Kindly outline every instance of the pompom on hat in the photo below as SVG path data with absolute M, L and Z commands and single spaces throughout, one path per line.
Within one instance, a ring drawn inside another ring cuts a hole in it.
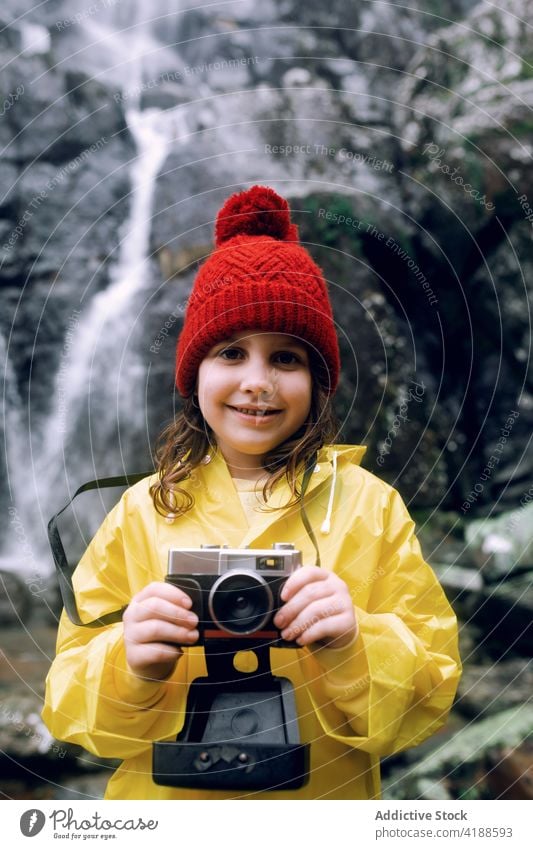
M 340 365 L 338 343 L 331 306 L 323 273 L 299 242 L 297 225 L 291 223 L 288 202 L 267 186 L 254 186 L 248 190 L 232 195 L 223 205 L 217 216 L 215 231 L 215 250 L 201 267 L 194 282 L 177 348 L 176 359 L 176 386 L 182 397 L 188 397 L 194 392 L 199 365 L 212 346 L 238 332 L 252 329 L 290 334 L 306 342 L 319 365 L 317 377 L 327 391 L 333 394 L 338 384 Z

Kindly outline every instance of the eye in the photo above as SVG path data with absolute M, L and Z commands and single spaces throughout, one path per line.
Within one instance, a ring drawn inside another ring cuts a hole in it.
M 226 347 L 221 350 L 218 354 L 219 357 L 226 360 L 233 361 L 239 359 L 242 355 L 242 350 L 236 347 Z
M 278 351 L 274 357 L 275 361 L 282 365 L 286 366 L 303 364 L 304 362 L 303 358 L 297 354 L 291 351 Z

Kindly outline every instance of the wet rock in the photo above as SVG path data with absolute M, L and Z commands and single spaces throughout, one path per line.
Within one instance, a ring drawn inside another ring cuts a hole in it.
M 0 766 L 0 794 L 10 798 L 62 798 L 62 793 L 71 791 L 74 795 L 67 798 L 101 798 L 107 781 L 119 762 L 115 760 L 103 759 L 84 751 L 80 746 L 59 741 L 53 738 L 41 719 L 45 679 L 53 656 L 57 632 L 57 621 L 52 626 L 34 612 L 30 628 L 20 627 L 3 628 L 1 635 L 2 652 L 0 656 Z
M 465 666 L 459 686 L 456 706 L 463 714 L 476 719 L 494 714 L 506 709 L 528 703 L 533 689 L 533 666 L 529 660 L 523 658 L 501 659 L 495 662 L 474 663 L 467 655 L 463 654 Z
M 521 58 L 529 55 L 527 24 L 532 13 L 526 0 L 513 0 L 503 9 L 476 4 L 468 16 L 469 30 L 460 23 L 439 29 L 428 38 L 428 48 L 423 48 L 416 53 L 410 66 L 413 75 L 402 79 L 400 90 L 399 103 L 408 102 L 423 110 L 424 119 L 409 124 L 410 133 L 404 144 L 421 144 L 430 134 L 443 146 L 452 141 L 458 151 L 463 140 L 473 138 L 484 145 L 489 139 L 506 140 L 509 150 L 516 150 L 515 142 L 505 129 L 521 119 L 529 120 L 527 104 L 531 96 L 531 83 Z M 487 169 L 479 176 L 487 178 L 496 161 L 487 160 Z M 431 83 L 436 80 L 440 81 L 438 91 Z M 502 43 L 509 51 L 501 51 Z M 505 80 L 505 88 L 499 82 Z
M 526 493 L 518 507 L 497 517 L 468 521 L 452 513 L 417 514 L 417 530 L 425 557 L 434 569 L 455 610 L 466 621 L 474 623 L 480 630 L 480 645 L 492 656 L 500 656 L 510 649 L 523 654 L 530 650 L 533 638 L 531 624 L 533 617 L 533 606 L 531 602 L 531 586 L 533 581 L 531 529 L 533 510 L 530 497 Z
M 17 193 L 17 188 L 18 170 L 15 165 L 4 160 L 0 160 L 0 215 L 8 215 L 10 210 L 16 201 Z
M 533 648 L 533 605 L 531 591 L 533 580 L 533 572 L 527 572 L 519 577 L 507 578 L 498 583 L 484 584 L 479 571 L 455 566 L 443 566 L 435 565 L 435 570 L 455 611 L 464 619 L 479 629 L 479 647 L 493 659 L 506 656 L 510 651 L 516 654 L 528 656 Z
M 503 799 L 528 800 L 533 799 L 533 741 L 528 741 L 515 748 L 505 747 L 490 754 L 488 759 L 490 768 L 487 777 L 488 785 L 494 799 Z
M 435 564 L 430 562 L 455 612 L 469 622 L 474 608 L 483 601 L 480 596 L 483 588 L 483 583 L 478 569 L 466 568 L 455 564 L 447 565 Z
M 15 573 L 8 571 L 0 570 L 0 620 L 4 626 L 9 625 L 20 625 L 21 622 L 27 621 L 32 605 L 32 597 L 25 583 Z
M 459 653 L 465 666 L 477 662 L 482 663 L 487 661 L 486 653 L 483 648 L 483 632 L 481 628 L 468 620 L 461 619 L 459 623 Z
M 20 182 L 20 192 L 27 202 L 26 212 L 28 216 L 20 242 L 13 247 L 17 263 L 31 263 L 33 278 L 52 274 L 60 280 L 68 278 L 72 289 L 76 289 L 83 280 L 86 286 L 99 264 L 109 262 L 117 245 L 117 238 L 110 238 L 112 229 L 126 212 L 129 181 L 124 161 L 125 145 L 109 136 L 104 136 L 87 146 L 57 167 L 49 163 L 37 163 L 27 168 Z
M 533 569 L 533 537 L 531 530 L 533 523 L 533 486 L 525 494 L 515 510 L 507 511 L 496 518 L 487 518 L 465 523 L 466 543 L 471 556 L 480 570 L 485 582 L 490 583 L 523 571 L 528 568 Z
M 97 774 L 80 776 L 72 775 L 66 775 L 62 776 L 61 781 L 51 787 L 52 798 L 62 800 L 76 800 L 103 799 L 106 787 L 110 777 L 110 773 L 106 772 L 102 772 Z
M 435 780 L 443 784 L 452 799 L 467 799 L 492 798 L 487 784 L 490 760 L 496 752 L 504 748 L 512 750 L 522 745 L 533 732 L 533 708 L 526 704 L 497 713 L 474 724 L 469 724 L 455 733 L 452 739 L 447 740 L 416 763 L 393 771 L 383 784 L 383 798 L 388 799 L 422 799 L 429 782 Z M 514 788 L 506 781 L 508 798 L 522 798 Z
M 417 787 L 417 799 L 428 800 L 448 800 L 452 799 L 450 792 L 444 781 L 443 781 L 422 778 L 418 780 Z
M 57 741 L 50 735 L 40 716 L 42 701 L 30 693 L 15 692 L 11 691 L 1 695 L 0 704 L 0 748 L 4 755 L 12 758 L 17 762 L 36 757 L 43 758 L 57 762 L 65 758 L 69 750 L 71 755 L 79 749 Z
M 473 613 L 474 620 L 486 625 L 487 638 L 497 646 L 501 647 L 503 653 L 511 649 L 516 653 L 530 655 L 533 650 L 533 597 L 531 591 L 533 580 L 533 571 L 526 573 L 520 577 L 506 580 L 496 585 L 484 588 L 482 592 L 483 601 Z
M 19 51 L 21 46 L 21 36 L 20 32 L 16 27 L 8 25 L 8 21 L 2 18 L 0 21 L 0 44 L 3 49 Z
M 167 247 L 162 247 L 158 252 L 158 258 L 162 276 L 165 281 L 181 276 L 191 271 L 191 267 L 194 269 L 210 254 L 213 248 L 212 244 L 206 245 L 198 245 L 188 249 L 184 248 L 174 252 Z
M 532 196 L 532 169 L 524 170 L 523 155 L 530 156 L 528 144 L 533 88 L 529 66 L 520 58 L 529 56 L 527 31 L 532 9 L 525 0 L 515 0 L 503 10 L 477 4 L 463 24 L 440 28 L 428 37 L 429 45 L 417 51 L 399 85 L 395 120 L 401 133 L 404 167 L 414 180 L 405 190 L 404 202 L 420 229 L 411 234 L 413 252 L 428 278 L 438 282 L 438 291 L 446 293 L 446 302 L 439 301 L 439 313 L 447 353 L 440 400 L 452 404 L 459 417 L 459 432 L 468 445 L 476 444 L 477 450 L 465 469 L 463 443 L 446 459 L 453 484 L 452 498 L 473 514 L 497 495 L 501 506 L 510 507 L 519 493 L 506 485 L 516 474 L 516 462 L 526 451 L 532 428 L 531 377 L 527 365 L 529 329 L 524 319 L 531 286 L 530 257 L 531 224 L 525 215 Z M 413 313 L 413 328 L 434 370 L 441 357 L 432 328 L 425 327 L 427 316 Z M 501 432 L 512 410 L 520 410 L 520 416 L 502 452 Z M 416 293 L 410 282 L 403 289 L 408 305 Z M 437 256 L 445 244 L 448 271 Z M 505 475 L 496 488 L 497 472 L 505 467 Z M 521 203 L 515 189 L 514 179 L 519 180 Z M 492 455 L 498 459 L 486 470 Z M 473 491 L 474 503 L 466 501 Z M 475 301 L 476 310 L 467 309 Z
M 112 96 L 115 90 L 79 71 L 65 69 L 60 62 L 51 67 L 50 57 L 37 51 L 6 50 L 4 69 L 1 74 L 2 89 L 11 100 L 3 105 L 0 129 L 4 205 L 8 205 L 11 228 L 3 234 L 1 249 L 3 282 L 16 285 L 26 280 L 31 269 L 32 279 L 45 278 L 48 283 L 63 271 L 72 287 L 87 285 L 87 273 L 80 266 L 102 261 L 114 246 L 111 238 L 124 214 L 120 202 L 130 185 L 122 163 L 129 161 L 133 148 L 126 126 L 123 111 Z M 69 253 L 76 249 L 76 262 L 69 263 Z M 11 27 L 18 33 L 18 24 Z
M 424 556 L 431 564 L 448 565 L 452 566 L 459 565 L 464 568 L 477 567 L 477 563 L 471 556 L 464 542 L 465 524 L 464 518 L 458 513 L 443 510 L 425 511 L 415 510 L 413 516 L 417 525 L 417 536 L 421 545 Z

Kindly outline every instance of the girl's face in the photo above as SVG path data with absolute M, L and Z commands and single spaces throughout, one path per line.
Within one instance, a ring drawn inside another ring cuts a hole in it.
M 199 368 L 197 390 L 201 412 L 214 433 L 219 447 L 233 477 L 249 477 L 262 470 L 265 455 L 296 432 L 307 419 L 311 404 L 312 381 L 307 347 L 295 337 L 285 334 L 250 330 L 239 332 L 213 347 L 202 361 Z

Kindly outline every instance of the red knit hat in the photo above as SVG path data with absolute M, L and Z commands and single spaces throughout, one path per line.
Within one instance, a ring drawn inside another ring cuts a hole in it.
M 320 365 L 316 376 L 330 394 L 335 391 L 339 378 L 340 364 L 338 342 L 325 280 L 322 272 L 299 242 L 297 226 L 291 223 L 288 202 L 267 186 L 254 186 L 248 190 L 232 195 L 224 204 L 216 219 L 216 249 L 200 268 L 194 283 L 177 349 L 176 362 L 176 385 L 181 395 L 187 397 L 194 392 L 199 364 L 211 348 L 236 332 L 253 329 L 294 335 L 309 345 Z

